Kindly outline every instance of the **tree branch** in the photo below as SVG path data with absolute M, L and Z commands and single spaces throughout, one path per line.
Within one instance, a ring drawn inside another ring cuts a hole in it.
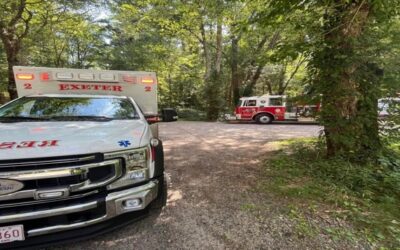
M 24 21 L 25 29 L 24 27 L 24 31 L 21 35 L 17 36 L 19 41 L 28 35 L 30 28 L 29 24 L 33 16 L 33 13 L 31 11 L 27 10 L 26 10 L 28 14 L 28 18 L 24 19 L 26 18 L 20 18 Z
M 13 18 L 12 18 L 8 24 L 8 27 L 12 27 L 13 26 L 21 19 L 22 19 L 22 16 L 26 6 L 26 1 L 24 0 L 20 0 L 20 4 L 19 4 L 17 12 Z
M 276 45 L 280 38 L 280 30 L 275 32 L 270 41 L 267 48 L 268 50 L 273 49 Z M 255 54 L 259 54 L 267 41 L 268 37 L 267 33 L 259 43 L 258 43 L 256 51 L 255 49 Z M 252 69 L 252 67 L 251 66 L 246 75 L 244 82 L 248 82 L 251 78 L 253 74 Z M 254 65 L 256 61 L 253 57 L 250 61 L 248 60 L 243 63 L 242 62 L 242 66 L 247 65 L 245 64 L 249 64 L 252 66 L 256 66 Z M 265 66 L 266 63 L 262 63 L 258 66 Z
M 302 53 L 297 64 L 294 70 L 291 74 L 287 81 L 285 83 L 282 90 L 283 90 L 283 92 L 285 91 L 287 87 L 298 71 L 301 65 L 306 61 L 306 57 L 302 56 L 304 55 Z

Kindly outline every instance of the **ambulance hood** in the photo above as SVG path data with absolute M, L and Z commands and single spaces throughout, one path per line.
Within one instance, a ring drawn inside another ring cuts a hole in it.
M 147 127 L 145 122 L 140 120 L 113 120 L 111 121 L 102 122 L 94 121 L 37 122 L 0 123 L 0 160 L 5 160 L 35 158 L 74 155 L 78 155 L 94 153 L 102 153 L 141 147 L 148 143 L 141 140 Z

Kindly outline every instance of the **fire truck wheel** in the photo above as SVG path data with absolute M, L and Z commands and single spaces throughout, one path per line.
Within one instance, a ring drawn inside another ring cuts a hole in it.
M 264 124 L 268 124 L 272 122 L 273 121 L 273 117 L 271 115 L 267 114 L 261 114 L 257 116 L 256 119 L 257 123 Z

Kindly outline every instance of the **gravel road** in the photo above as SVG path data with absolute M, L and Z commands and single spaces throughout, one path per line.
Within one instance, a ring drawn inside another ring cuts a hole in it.
M 295 234 L 294 224 L 283 211 L 287 205 L 267 194 L 259 194 L 254 190 L 260 177 L 261 163 L 270 149 L 270 142 L 283 139 L 316 136 L 321 128 L 313 125 L 278 125 L 236 124 L 193 122 L 160 123 L 161 137 L 164 141 L 166 170 L 171 179 L 170 183 L 168 204 L 159 217 L 154 215 L 108 234 L 85 241 L 57 247 L 52 249 L 217 249 L 294 249 L 341 248 L 334 245 L 328 237 L 302 238 Z M 252 205 L 247 204 L 256 204 L 263 207 L 262 212 L 250 212 Z

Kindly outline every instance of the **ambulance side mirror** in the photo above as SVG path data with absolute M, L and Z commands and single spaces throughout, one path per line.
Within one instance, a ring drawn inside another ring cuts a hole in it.
M 176 110 L 172 108 L 165 108 L 161 110 L 161 115 L 163 123 L 164 122 L 170 122 L 177 121 L 178 119 L 178 115 Z

